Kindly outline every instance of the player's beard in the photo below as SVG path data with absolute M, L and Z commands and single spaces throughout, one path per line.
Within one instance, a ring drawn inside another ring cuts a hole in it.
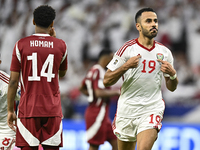
M 142 34 L 146 37 L 150 39 L 151 39 L 157 36 L 157 35 L 158 30 L 155 28 L 153 28 L 157 30 L 157 31 L 151 32 L 152 29 L 149 30 L 149 32 L 146 28 L 145 30 L 141 25 L 142 30 Z

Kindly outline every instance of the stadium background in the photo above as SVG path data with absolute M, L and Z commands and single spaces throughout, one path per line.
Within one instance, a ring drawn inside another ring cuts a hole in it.
M 0 69 L 10 73 L 9 69 L 13 47 L 16 41 L 23 37 L 30 35 L 34 33 L 34 27 L 32 24 L 32 12 L 38 5 L 45 4 L 51 5 L 55 8 L 56 12 L 55 26 L 57 37 L 62 39 L 67 43 L 68 49 L 69 68 L 65 77 L 60 80 L 60 86 L 64 119 L 64 145 L 63 150 L 85 150 L 88 146 L 85 139 L 84 111 L 87 106 L 87 98 L 80 93 L 78 88 L 88 69 L 96 62 L 98 53 L 103 47 L 107 47 L 116 52 L 125 41 L 138 37 L 138 33 L 135 28 L 134 23 L 134 16 L 138 9 L 148 6 L 154 8 L 157 13 L 159 21 L 159 32 L 156 40 L 167 46 L 172 52 L 174 56 L 175 64 L 179 80 L 179 84 L 177 90 L 172 93 L 166 90 L 165 86 L 162 86 L 163 96 L 166 104 L 166 108 L 163 121 L 163 127 L 156 142 L 153 149 L 156 150 L 195 150 L 200 149 L 200 62 L 200 43 L 200 0 L 104 0 L 0 0 L 0 50 L 2 62 Z M 117 97 L 113 97 L 111 104 L 110 116 L 112 120 L 116 110 Z M 109 150 L 110 148 L 107 142 L 101 148 L 101 150 Z M 113 88 L 119 88 L 121 84 L 120 80 Z

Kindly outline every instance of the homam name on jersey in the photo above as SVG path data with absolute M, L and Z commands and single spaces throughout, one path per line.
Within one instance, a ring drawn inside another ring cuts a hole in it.
M 42 47 L 53 48 L 53 42 L 51 41 L 45 41 L 35 40 L 31 40 L 30 43 L 30 47 Z

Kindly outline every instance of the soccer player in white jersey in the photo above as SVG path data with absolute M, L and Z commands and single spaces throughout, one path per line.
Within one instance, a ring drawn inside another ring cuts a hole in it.
M 168 48 L 154 40 L 158 31 L 158 19 L 154 10 L 150 8 L 143 8 L 137 12 L 135 16 L 136 28 L 139 32 L 139 38 L 131 40 L 125 43 L 115 54 L 113 58 L 107 66 L 108 69 L 104 77 L 104 86 L 110 86 L 116 83 L 119 78 L 123 77 L 124 81 L 121 88 L 121 94 L 118 101 L 118 106 L 115 119 L 113 123 L 113 129 L 115 134 L 118 138 L 118 150 L 134 150 L 137 142 L 137 150 L 150 150 L 157 138 L 157 135 L 162 126 L 161 121 L 162 120 L 165 107 L 164 101 L 162 98 L 161 87 L 162 75 L 164 75 L 167 89 L 173 91 L 176 89 L 178 82 L 176 71 L 173 67 L 173 57 L 171 52 Z
M 15 144 L 15 137 L 16 133 L 11 129 L 10 128 L 7 124 L 7 92 L 9 80 L 10 76 L 6 73 L 4 71 L 0 70 L 0 150 L 12 150 Z M 20 88 L 18 88 L 15 98 L 15 100 L 19 100 L 20 96 Z M 0 63 L 1 65 L 1 61 L 0 59 Z

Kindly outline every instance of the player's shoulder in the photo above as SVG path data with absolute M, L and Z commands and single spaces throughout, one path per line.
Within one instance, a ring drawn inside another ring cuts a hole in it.
M 94 64 L 90 69 L 89 71 L 94 73 L 94 72 L 99 70 L 99 65 L 98 64 Z
M 155 41 L 155 45 L 159 47 L 161 47 L 165 49 L 168 49 L 169 51 L 169 48 L 163 44 L 157 41 Z
M 127 41 L 123 44 L 124 45 L 120 47 L 120 49 L 114 54 L 120 57 L 125 53 L 125 50 L 127 53 L 127 49 L 131 49 L 132 46 L 137 43 L 137 39 L 134 39 Z
M 157 41 L 155 41 L 155 46 L 159 48 L 160 49 L 161 49 L 166 52 L 171 53 L 171 51 L 168 47 L 161 43 Z
M 18 42 L 23 42 L 32 38 L 33 38 L 33 35 L 29 35 L 31 36 L 27 36 L 22 38 L 17 41 Z
M 137 43 L 137 39 L 133 39 L 126 41 L 124 44 L 124 45 L 129 46 L 131 46 Z
M 96 64 L 92 66 L 88 72 L 89 73 L 95 75 L 93 74 L 98 74 L 102 72 L 103 72 L 104 69 L 98 64 Z

